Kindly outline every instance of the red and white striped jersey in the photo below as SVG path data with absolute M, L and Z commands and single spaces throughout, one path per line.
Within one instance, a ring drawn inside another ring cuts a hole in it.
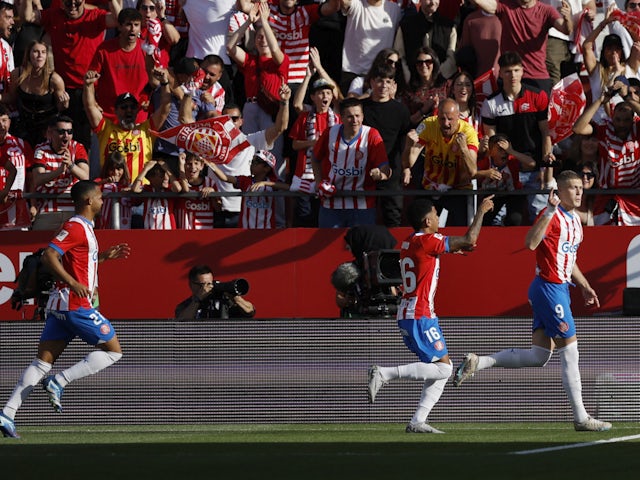
M 0 92 L 8 91 L 8 86 L 10 79 L 11 72 L 14 70 L 14 56 L 12 47 L 3 37 L 0 41 Z
M 401 243 L 400 261 L 403 283 L 403 294 L 397 315 L 397 319 L 419 319 L 423 317 L 436 318 L 434 299 L 438 283 L 440 264 L 439 256 L 448 251 L 448 239 L 439 233 L 431 234 L 416 232 Z
M 97 219 L 96 224 L 99 229 L 112 229 L 112 220 L 114 199 L 107 197 L 103 197 L 103 204 L 100 216 Z M 120 211 L 119 229 L 122 230 L 131 228 L 132 204 L 130 197 L 122 197 L 118 199 Z M 106 183 L 101 186 L 103 194 L 114 193 L 123 191 L 129 185 L 121 185 L 117 183 Z
M 323 179 L 316 179 L 317 183 L 325 178 L 339 190 L 346 191 L 370 191 L 375 190 L 375 182 L 368 173 L 373 169 L 388 163 L 387 156 L 383 140 L 378 131 L 374 128 L 363 125 L 358 135 L 348 142 L 343 139 L 343 125 L 335 125 L 324 132 L 314 148 L 315 161 L 321 161 Z M 354 196 L 352 197 L 339 197 L 323 198 L 322 204 L 325 208 L 340 209 L 365 209 L 375 207 L 375 197 Z
M 219 82 L 215 82 L 209 89 L 205 89 L 204 92 L 210 93 L 214 100 L 215 109 L 217 113 L 221 115 L 225 104 L 225 89 L 221 86 Z
M 6 184 L 7 171 L 3 168 L 9 159 L 17 171 L 16 177 L 10 190 L 19 190 L 24 191 L 26 186 L 26 172 L 32 166 L 33 156 L 33 151 L 27 142 L 17 137 L 7 134 L 4 143 L 0 144 L 0 189 L 4 188 Z
M 304 80 L 309 60 L 309 33 L 312 24 L 320 18 L 320 6 L 316 4 L 311 5 L 297 6 L 292 14 L 286 15 L 280 12 L 278 5 L 270 5 L 271 13 L 269 19 L 271 26 L 283 52 L 290 58 L 289 71 L 289 83 L 300 83 Z
M 181 198 L 177 199 L 175 212 L 177 228 L 182 229 L 195 230 L 210 229 L 214 228 L 214 208 L 216 199 L 212 197 L 210 198 Z M 216 183 L 212 177 L 205 177 L 204 182 L 200 185 L 190 185 L 190 192 L 200 192 L 206 187 L 212 188 L 217 191 Z
M 640 188 L 640 134 L 639 130 L 640 118 L 636 116 L 629 137 L 623 140 L 615 135 L 612 122 L 608 121 L 595 127 L 599 143 L 600 173 L 600 183 L 601 187 L 618 188 Z
M 33 165 L 35 167 L 43 167 L 46 172 L 56 171 L 62 163 L 63 156 L 55 152 L 49 142 L 38 144 L 35 151 Z M 68 168 L 67 171 L 43 185 L 36 187 L 38 193 L 59 195 L 65 193 L 70 193 L 71 187 L 80 180 L 71 173 Z M 74 207 L 71 199 L 55 198 L 50 199 L 38 199 L 38 208 L 40 213 L 47 212 L 74 211 Z M 88 162 L 88 155 L 83 145 L 71 139 L 68 148 L 71 156 L 71 160 L 75 163 Z
M 144 224 L 144 229 L 161 230 L 169 230 L 176 229 L 176 224 L 174 211 L 175 203 L 175 198 L 146 198 L 144 201 L 143 220 Z M 154 192 L 153 188 L 149 185 L 143 185 L 143 191 L 148 192 Z M 172 192 L 167 187 L 163 192 Z
M 49 244 L 51 248 L 55 249 L 62 257 L 63 268 L 78 282 L 88 287 L 89 291 L 94 292 L 98 284 L 98 261 L 99 251 L 98 242 L 94 232 L 92 222 L 81 216 L 77 215 L 69 219 Z M 91 308 L 91 297 L 80 297 L 71 290 L 68 285 L 58 281 L 48 300 L 47 309 L 62 311 L 70 311 L 82 308 Z
M 241 228 L 250 229 L 271 229 L 275 228 L 275 197 L 271 196 L 248 196 L 243 197 L 240 223 Z M 242 191 L 249 191 L 254 182 L 251 176 L 237 176 L 237 182 L 238 188 Z M 273 191 L 272 187 L 261 187 L 259 191 Z
M 564 283 L 571 282 L 572 272 L 576 262 L 578 249 L 583 239 L 583 229 L 579 216 L 568 212 L 559 206 L 545 233 L 545 237 L 536 249 L 536 274 L 545 280 L 552 283 Z M 540 215 L 544 215 L 545 209 Z

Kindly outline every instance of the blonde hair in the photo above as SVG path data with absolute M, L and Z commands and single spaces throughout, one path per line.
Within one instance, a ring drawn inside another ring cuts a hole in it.
M 50 80 L 51 76 L 54 71 L 54 64 L 52 50 L 50 46 L 45 42 L 38 40 L 34 40 L 29 43 L 27 48 L 25 51 L 18 79 L 16 84 L 20 85 L 33 73 L 33 65 L 30 60 L 31 50 L 37 45 L 41 45 L 45 46 L 47 54 L 47 59 L 44 65 L 42 78 L 40 86 L 41 90 L 48 91 L 51 89 Z

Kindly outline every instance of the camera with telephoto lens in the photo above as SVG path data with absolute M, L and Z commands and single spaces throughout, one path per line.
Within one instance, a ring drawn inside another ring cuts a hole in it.
M 249 284 L 247 280 L 243 278 L 240 278 L 225 282 L 215 281 L 213 288 L 213 294 L 218 293 L 220 294 L 227 293 L 233 296 L 238 296 L 245 295 L 249 290 Z

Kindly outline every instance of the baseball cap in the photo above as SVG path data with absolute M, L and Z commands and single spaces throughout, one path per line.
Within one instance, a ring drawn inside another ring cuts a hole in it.
M 135 96 L 131 93 L 129 92 L 125 92 L 127 93 L 120 94 L 116 99 L 115 103 L 115 107 L 118 107 L 127 103 L 133 103 L 137 105 L 139 104 L 139 103 Z
M 314 93 L 320 90 L 327 89 L 331 89 L 333 92 L 334 85 L 330 82 L 323 78 L 321 78 L 315 81 L 314 81 L 311 88 L 310 93 Z

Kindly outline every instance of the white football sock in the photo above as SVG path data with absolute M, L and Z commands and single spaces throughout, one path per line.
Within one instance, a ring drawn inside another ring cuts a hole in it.
M 70 382 L 96 373 L 108 367 L 118 361 L 123 354 L 109 351 L 95 350 L 88 354 L 84 359 L 67 369 L 56 375 L 55 379 L 58 383 L 63 388 Z
M 589 416 L 583 404 L 581 378 L 579 368 L 579 355 L 577 341 L 557 350 L 560 356 L 562 371 L 562 381 L 563 387 L 569 399 L 573 412 L 574 420 L 578 422 L 584 422 Z
M 478 370 L 494 367 L 512 368 L 529 367 L 542 367 L 547 364 L 552 355 L 553 351 L 534 345 L 529 349 L 510 349 L 501 351 L 489 356 L 483 356 L 479 357 Z
M 3 414 L 14 420 L 15 414 L 23 402 L 30 394 L 34 386 L 38 384 L 43 377 L 51 370 L 53 365 L 36 358 L 23 372 L 21 377 L 17 383 L 3 410 Z
M 437 365 L 440 373 L 443 377 L 436 380 L 427 380 L 424 385 L 421 393 L 421 397 L 416 411 L 411 421 L 413 423 L 419 423 L 426 422 L 429 414 L 441 396 L 453 369 L 451 365 L 446 363 L 439 362 L 429 365 Z
M 420 362 L 417 362 L 405 365 L 402 365 L 397 367 L 399 379 L 424 381 L 431 380 L 437 380 L 447 378 L 451 375 L 452 367 L 450 364 L 441 362 L 428 363 Z

